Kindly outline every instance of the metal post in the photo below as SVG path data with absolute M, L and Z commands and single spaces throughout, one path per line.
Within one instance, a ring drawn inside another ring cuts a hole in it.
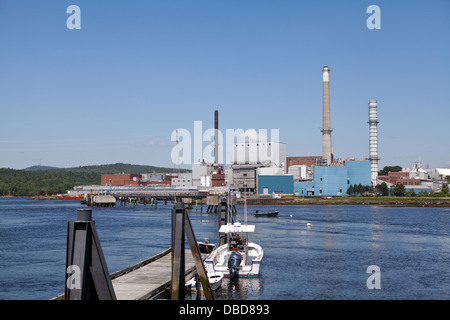
M 77 209 L 77 221 L 68 223 L 66 259 L 65 292 L 65 300 L 115 300 L 116 296 L 114 290 L 98 236 L 95 228 L 95 224 L 92 220 L 92 209 Z
M 171 300 L 184 300 L 185 276 L 185 236 L 184 232 L 185 216 L 185 205 L 181 202 L 177 202 L 175 207 L 172 211 L 172 266 L 171 289 Z
M 214 300 L 213 293 L 209 283 L 206 270 L 203 263 L 200 251 L 189 216 L 185 209 L 185 231 L 194 260 L 196 267 L 196 269 L 200 279 L 206 299 L 209 300 Z
M 227 201 L 225 197 L 220 200 L 218 213 L 219 225 L 219 230 L 222 225 L 226 225 L 229 221 L 230 222 L 228 219 L 228 214 Z M 226 236 L 224 233 L 220 233 L 219 236 L 219 245 L 223 245 L 226 241 Z

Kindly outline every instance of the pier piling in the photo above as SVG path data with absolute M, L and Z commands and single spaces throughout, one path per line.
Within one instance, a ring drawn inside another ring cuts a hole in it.
M 68 222 L 66 261 L 65 290 L 64 300 L 116 300 L 116 297 L 102 249 L 96 230 L 94 221 L 92 221 L 92 209 L 77 209 L 77 221 L 72 222 Z
M 184 300 L 185 275 L 184 271 L 185 269 L 185 240 L 184 229 L 185 217 L 184 219 L 185 211 L 184 204 L 181 202 L 177 202 L 174 209 L 172 211 L 172 271 L 171 294 L 171 300 Z
M 200 279 L 206 299 L 210 300 L 214 299 L 207 275 L 205 267 L 204 267 L 200 252 L 193 228 L 184 203 L 180 201 L 176 203 L 175 207 L 172 211 L 172 266 L 171 293 L 171 300 L 184 300 L 185 286 L 185 233 L 188 240 L 192 255 L 195 263 L 196 269 Z

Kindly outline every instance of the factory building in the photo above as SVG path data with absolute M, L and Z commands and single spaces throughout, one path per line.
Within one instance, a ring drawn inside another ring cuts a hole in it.
M 188 189 L 192 187 L 192 173 L 182 173 L 177 176 L 178 177 L 173 177 L 171 180 L 171 186 L 175 188 Z
M 160 178 L 159 180 L 152 179 L 148 180 L 142 177 L 149 174 L 105 174 L 101 176 L 101 186 L 142 186 L 153 185 L 170 186 L 171 184 L 172 174 L 159 174 Z M 157 176 L 154 173 L 153 176 Z
M 371 161 L 345 161 L 343 166 L 315 166 L 313 169 L 313 181 L 303 181 L 294 183 L 294 194 L 300 196 L 339 196 L 346 195 L 346 192 L 350 185 L 358 184 L 365 185 L 371 185 Z
M 286 195 L 294 193 L 293 186 L 293 175 L 283 174 L 281 175 L 258 175 L 258 193 L 261 195 L 266 195 L 281 194 Z
M 227 185 L 226 175 L 225 174 L 225 170 L 222 165 L 211 164 L 204 162 L 197 162 L 192 164 L 192 185 L 194 188 L 201 187 L 223 187 Z
M 136 184 L 138 182 L 142 179 L 142 175 L 138 174 L 111 174 L 107 175 L 101 175 L 101 185 L 108 185 L 120 186 Z
M 327 65 L 322 68 L 323 85 L 322 106 L 322 156 L 286 157 L 286 143 L 262 141 L 254 142 L 247 141 L 234 144 L 232 151 L 232 161 L 231 168 L 227 169 L 218 163 L 218 110 L 215 111 L 214 125 L 215 129 L 215 159 L 214 164 L 196 163 L 192 164 L 192 179 L 193 187 L 229 188 L 233 190 L 255 193 L 262 195 L 277 194 L 292 194 L 308 196 L 336 196 L 345 195 L 350 185 L 360 184 L 365 186 L 376 185 L 377 181 L 378 152 L 377 129 L 377 100 L 369 100 L 369 159 L 365 161 L 334 159 L 332 149 L 331 136 L 332 130 L 330 116 L 330 69 Z
M 293 182 L 294 182 L 292 174 L 284 174 L 284 170 L 281 168 L 261 167 L 256 170 L 256 175 L 257 193 L 260 195 L 284 195 L 293 194 Z
M 256 192 L 256 182 L 257 184 L 256 176 L 257 178 L 256 170 L 263 165 L 232 165 L 232 178 L 233 182 L 232 186 L 235 190 L 243 192 L 252 192 L 250 193 Z
M 286 160 L 286 144 L 278 142 L 249 142 L 247 143 L 238 143 L 234 144 L 233 149 L 232 160 L 233 158 L 233 164 L 242 165 L 262 165 L 270 167 L 275 167 L 284 168 Z
M 192 164 L 192 186 L 195 188 L 201 186 L 211 186 L 211 175 L 214 170 L 214 166 L 215 165 L 206 163 L 204 161 L 202 162 L 196 162 Z
M 258 175 L 257 170 L 265 168 L 272 168 L 277 170 L 283 175 L 285 171 L 286 153 L 286 144 L 277 142 L 247 142 L 245 143 L 238 143 L 234 144 L 232 158 L 234 163 L 231 165 L 232 175 L 232 188 L 238 191 L 256 193 L 258 192 Z
M 286 157 L 286 173 L 289 173 L 289 168 L 292 166 L 300 165 L 304 165 L 310 167 L 317 165 L 319 165 L 321 162 L 322 157 L 320 156 L 289 156 L 291 157 Z M 333 160 L 333 153 L 331 156 Z
M 289 167 L 289 174 L 293 175 L 294 182 L 297 182 L 305 180 L 312 180 L 313 177 L 312 172 L 312 167 L 311 167 L 304 165 L 294 165 Z

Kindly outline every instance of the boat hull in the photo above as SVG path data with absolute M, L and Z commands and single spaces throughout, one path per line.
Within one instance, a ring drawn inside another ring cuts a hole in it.
M 258 212 L 258 211 L 253 215 L 256 217 L 273 217 L 277 216 L 279 212 L 278 211 L 262 212 Z
M 216 273 L 212 275 L 208 274 L 208 279 L 210 286 L 211 290 L 215 291 L 220 288 L 224 275 L 221 273 Z M 190 279 L 187 283 L 186 281 L 185 288 L 188 290 L 195 291 L 199 290 L 198 289 L 203 290 L 203 289 L 200 283 L 200 288 L 198 288 L 197 290 L 197 286 L 195 278 Z
M 244 251 L 238 251 L 242 256 L 241 264 L 237 268 L 237 277 L 259 277 L 260 271 L 260 264 L 264 254 L 261 246 L 250 242 L 248 245 L 247 255 Z M 230 277 L 230 269 L 228 266 L 228 261 L 232 251 L 228 251 L 228 245 L 224 244 L 213 251 L 205 260 L 205 266 L 208 273 L 220 272 L 224 273 L 224 277 Z

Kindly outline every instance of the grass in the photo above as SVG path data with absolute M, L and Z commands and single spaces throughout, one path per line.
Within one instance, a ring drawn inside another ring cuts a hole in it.
M 418 197 L 404 196 L 375 196 L 371 197 L 361 196 L 352 196 L 334 197 L 330 199 L 324 199 L 320 197 L 307 197 L 303 198 L 300 196 L 285 196 L 281 199 L 265 198 L 251 198 L 247 199 L 247 204 L 256 204 L 260 205 L 264 204 L 277 205 L 356 205 L 360 204 L 375 205 L 392 205 L 415 206 L 437 206 L 450 207 L 450 196 L 422 196 Z M 239 202 L 243 202 L 243 199 L 239 199 Z

